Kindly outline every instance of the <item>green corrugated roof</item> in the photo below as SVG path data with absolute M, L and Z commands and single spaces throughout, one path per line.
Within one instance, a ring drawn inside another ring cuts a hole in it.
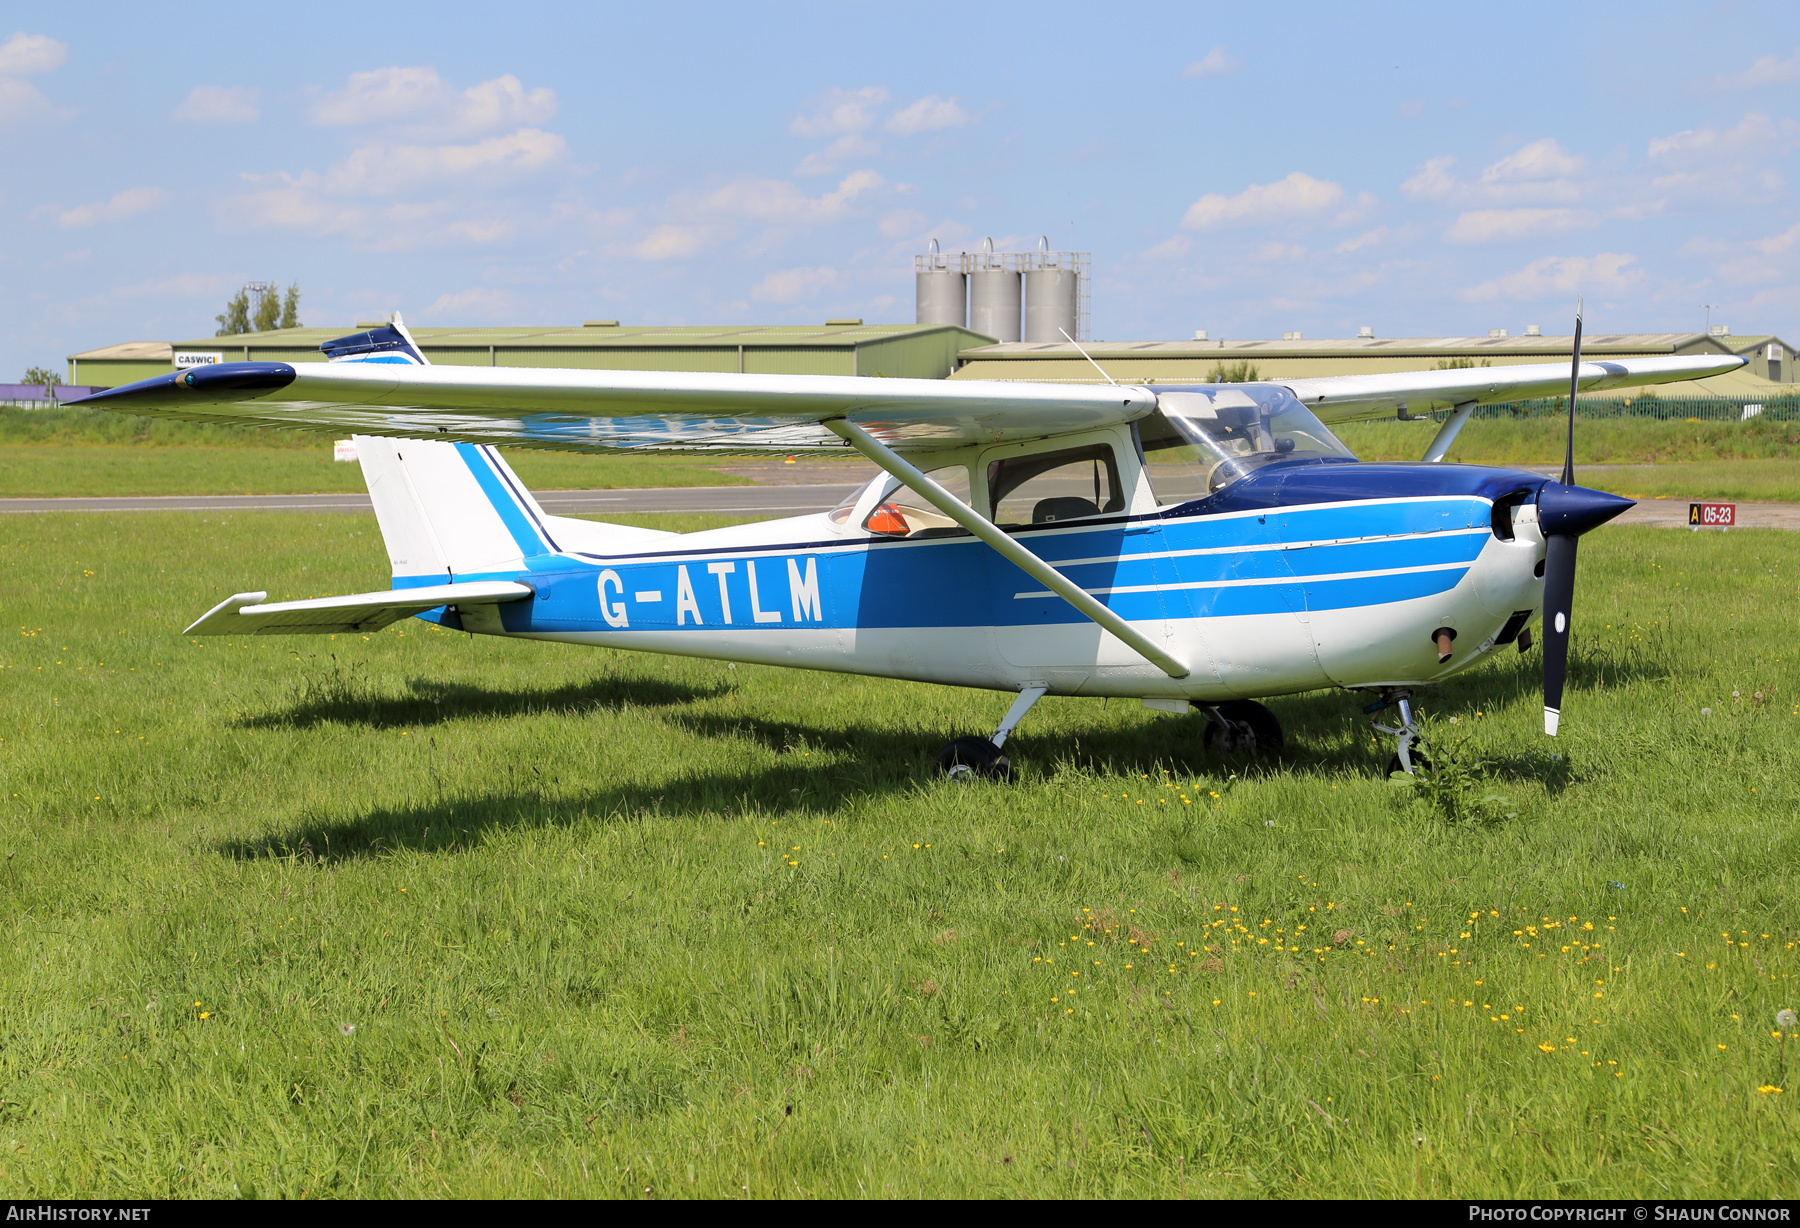
M 876 324 L 868 325 L 694 326 L 618 326 L 590 327 L 578 325 L 521 326 L 478 328 L 408 327 L 422 347 L 574 348 L 579 347 L 684 348 L 726 346 L 760 346 L 841 348 L 905 336 L 920 335 L 952 328 L 948 325 Z M 237 346 L 313 348 L 328 340 L 365 330 L 351 324 L 333 327 L 290 329 L 219 337 L 215 336 L 172 342 L 174 349 L 206 350 Z M 979 345 L 992 339 L 962 328 L 970 344 Z M 97 351 L 76 358 L 104 357 Z

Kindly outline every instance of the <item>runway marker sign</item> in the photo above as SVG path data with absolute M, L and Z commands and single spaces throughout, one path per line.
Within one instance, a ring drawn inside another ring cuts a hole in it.
M 1736 505 L 1732 503 L 1706 502 L 1690 503 L 1688 523 L 1691 529 L 1710 528 L 1727 529 L 1736 525 Z

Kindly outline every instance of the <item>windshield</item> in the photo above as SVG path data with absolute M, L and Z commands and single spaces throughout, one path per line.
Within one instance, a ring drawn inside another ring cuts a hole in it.
M 1158 411 L 1136 423 L 1150 481 L 1159 505 L 1167 506 L 1206 497 L 1272 461 L 1304 458 L 1354 460 L 1353 454 L 1284 386 L 1241 385 L 1158 392 Z

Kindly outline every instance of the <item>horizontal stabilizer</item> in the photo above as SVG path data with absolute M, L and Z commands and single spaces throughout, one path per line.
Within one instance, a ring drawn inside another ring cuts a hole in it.
M 184 631 L 185 636 L 311 634 L 376 631 L 395 621 L 441 606 L 491 605 L 527 599 L 536 591 L 528 584 L 509 581 L 477 581 L 263 605 L 267 592 L 240 593 L 222 602 Z

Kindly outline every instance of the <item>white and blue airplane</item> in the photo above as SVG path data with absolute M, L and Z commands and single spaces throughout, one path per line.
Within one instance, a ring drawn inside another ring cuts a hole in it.
M 1282 728 L 1260 698 L 1333 687 L 1371 693 L 1367 713 L 1398 709 L 1396 725 L 1371 724 L 1397 741 L 1390 770 L 1415 770 L 1413 695 L 1512 643 L 1528 649 L 1532 619 L 1545 613 L 1545 730 L 1555 736 L 1561 712 L 1577 539 L 1633 502 L 1573 484 L 1573 401 L 1579 390 L 1675 382 L 1726 372 L 1745 361 L 1730 355 L 1581 362 L 1579 313 L 1571 366 L 1544 364 L 1181 387 L 431 366 L 397 314 L 387 326 L 325 343 L 326 363 L 233 362 L 174 372 L 74 402 L 151 416 L 352 434 L 393 569 L 390 591 L 270 604 L 264 592 L 239 592 L 205 614 L 185 634 L 230 636 L 374 631 L 408 615 L 474 633 L 901 678 L 1017 694 L 992 736 L 958 738 L 938 758 L 945 773 L 1011 778 L 1006 738 L 1042 695 L 1129 697 L 1166 712 L 1206 711 L 1205 743 L 1228 753 L 1281 750 Z M 595 452 L 862 453 L 884 472 L 829 512 L 682 535 L 547 515 L 494 445 Z M 1520 470 L 1442 463 L 1477 403 L 1561 394 L 1570 395 L 1570 453 L 1560 482 Z M 1451 410 L 1420 464 L 1358 463 L 1327 423 Z

